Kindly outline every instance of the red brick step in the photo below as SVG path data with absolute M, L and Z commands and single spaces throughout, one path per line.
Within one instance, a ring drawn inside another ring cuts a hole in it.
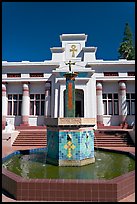
M 19 135 L 18 136 L 13 143 L 12 147 L 13 146 L 47 146 L 46 128 L 47 127 L 41 126 L 29 126 L 25 127 L 23 126 L 19 126 L 15 128 L 17 129 L 16 130 L 20 131 Z

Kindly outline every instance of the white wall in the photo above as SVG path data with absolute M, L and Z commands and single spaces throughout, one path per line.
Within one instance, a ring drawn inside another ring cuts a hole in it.
M 56 53 L 52 53 L 52 61 L 53 61 L 57 62 L 64 61 L 65 57 L 65 52 L 61 53 L 58 53 L 54 52 Z
M 119 86 L 117 80 L 116 82 L 112 82 L 108 81 L 110 82 L 103 82 L 102 85 L 102 92 L 105 93 L 118 93 Z
M 22 83 L 15 83 L 11 82 L 13 83 L 8 83 L 7 88 L 7 94 L 22 94 L 22 88 L 23 90 L 22 85 Z
M 127 81 L 129 82 L 126 82 L 126 86 L 128 94 L 129 93 L 135 93 L 135 82 L 131 81 Z
M 45 94 L 45 82 L 31 82 L 29 86 L 29 90 L 30 94 L 36 94 L 34 93 L 41 94 Z

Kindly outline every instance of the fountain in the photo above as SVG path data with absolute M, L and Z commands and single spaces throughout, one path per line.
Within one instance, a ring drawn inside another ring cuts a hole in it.
M 93 202 L 117 202 L 131 194 L 135 192 L 135 166 L 134 155 L 124 151 L 104 150 L 98 149 L 98 152 L 95 151 L 96 162 L 78 167 L 79 166 L 59 166 L 46 163 L 46 154 L 48 150 L 47 148 L 42 148 L 40 149 L 35 149 L 27 150 L 26 152 L 22 151 L 16 151 L 4 158 L 3 157 L 2 180 L 2 188 L 8 193 L 15 199 L 21 201 L 70 201 L 72 202 L 77 201 L 84 202 L 88 201 Z
M 48 148 L 47 157 L 47 162 L 53 164 L 61 166 L 81 166 L 96 162 L 95 161 L 94 152 L 94 133 L 93 128 L 95 125 L 95 120 L 93 123 L 92 119 L 88 118 L 75 118 L 75 78 L 77 77 L 78 73 L 76 72 L 72 72 L 71 67 L 72 64 L 76 64 L 73 62 L 69 61 L 69 62 L 65 64 L 69 64 L 69 72 L 65 73 L 64 76 L 66 79 L 66 84 L 65 107 L 65 117 L 63 118 L 47 118 L 45 119 L 45 123 L 47 127 L 47 150 Z
M 71 67 L 71 63 L 69 60 L 69 71 L 63 75 L 66 79 L 65 114 L 65 118 L 46 118 L 45 122 L 47 126 L 47 147 L 22 151 L 18 151 L 14 152 L 3 159 L 2 178 L 2 188 L 12 195 L 16 200 L 37 201 L 82 201 L 94 201 L 99 202 L 103 201 L 110 202 L 116 202 L 125 197 L 135 192 L 135 170 L 134 172 L 135 165 L 134 156 L 128 152 L 104 150 L 96 149 L 99 151 L 94 151 L 94 130 L 97 124 L 91 118 L 75 118 L 75 79 L 79 73 L 72 72 Z

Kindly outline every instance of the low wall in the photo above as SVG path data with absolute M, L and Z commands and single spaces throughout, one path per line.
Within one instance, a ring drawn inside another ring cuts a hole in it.
M 110 180 L 83 180 L 73 179 L 31 179 L 27 180 L 3 168 L 2 171 L 2 188 L 6 191 L 11 195 L 17 200 L 32 201 L 95 201 L 99 202 L 103 201 L 110 202 L 116 202 L 122 199 L 135 192 L 135 171 L 130 172 L 126 174 Z
M 134 129 L 130 131 L 129 130 L 129 134 L 131 138 L 135 145 L 135 129 Z
M 2 168 L 2 189 L 9 193 L 14 199 L 22 201 L 76 201 L 80 201 L 113 202 L 117 202 L 126 197 L 134 193 L 135 191 L 135 171 L 132 171 L 121 176 L 109 180 L 99 179 L 95 180 L 87 179 L 26 179 L 9 171 L 5 168 Z M 2 159 L 3 161 L 9 158 L 15 154 L 20 154 L 20 151 L 16 151 Z M 127 152 L 132 158 L 135 158 L 134 154 Z M 36 149 L 28 151 L 32 152 Z M 107 151 L 114 151 L 112 150 L 104 150 Z

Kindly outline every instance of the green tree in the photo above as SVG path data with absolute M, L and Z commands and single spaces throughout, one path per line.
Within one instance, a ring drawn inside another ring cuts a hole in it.
M 118 51 L 120 55 L 120 58 L 124 59 L 131 60 L 135 59 L 135 48 L 133 44 L 132 33 L 131 31 L 128 23 L 126 23 L 125 27 L 123 40 L 122 43 L 121 43 L 119 48 Z

